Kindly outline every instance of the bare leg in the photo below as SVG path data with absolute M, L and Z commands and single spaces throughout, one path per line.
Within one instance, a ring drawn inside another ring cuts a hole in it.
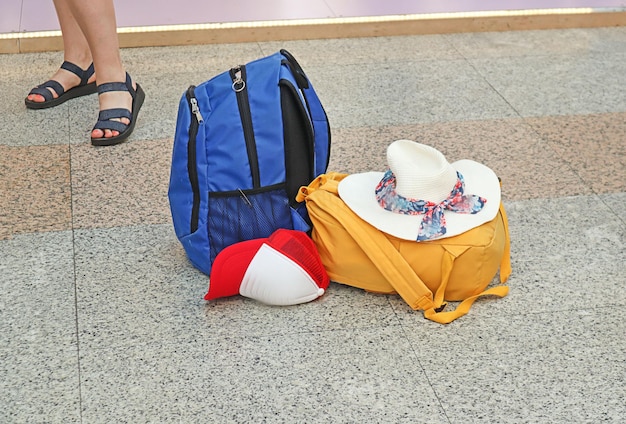
M 82 69 L 87 69 L 92 61 L 91 53 L 87 41 L 70 10 L 66 0 L 54 0 L 55 8 L 63 36 L 64 54 L 64 60 L 71 62 L 77 65 Z M 74 74 L 63 69 L 59 69 L 51 78 L 51 79 L 60 83 L 66 91 L 71 88 L 77 86 L 80 82 L 80 78 Z M 37 102 L 43 102 L 44 98 L 40 95 L 36 94 L 30 94 L 27 99 Z M 58 97 L 57 93 L 53 90 L 49 89 L 55 98 Z M 88 82 L 92 82 L 96 79 L 94 75 Z
M 116 20 L 113 0 L 55 0 L 59 2 L 64 2 L 82 31 L 92 54 L 96 75 L 96 80 L 98 85 L 108 82 L 125 82 L 125 72 L 120 55 Z M 126 92 L 108 92 L 99 95 L 100 110 L 115 108 L 125 108 L 131 110 L 132 106 L 132 96 Z M 94 129 L 91 137 L 109 137 L 119 135 L 118 131 Z M 121 122 L 128 123 L 128 119 L 122 118 Z

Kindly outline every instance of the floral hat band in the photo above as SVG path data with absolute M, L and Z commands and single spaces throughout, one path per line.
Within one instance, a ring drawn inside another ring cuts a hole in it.
M 469 159 L 463 159 L 450 163 L 441 152 L 432 147 L 409 140 L 396 140 L 387 147 L 387 170 L 383 172 L 373 171 L 348 175 L 338 184 L 338 195 L 358 217 L 385 233 L 404 240 L 426 242 L 458 235 L 494 219 L 497 215 L 501 201 L 500 183 L 494 171 L 484 165 Z
M 462 174 L 457 171 L 457 182 L 447 198 L 437 203 L 432 201 L 408 198 L 396 193 L 396 177 L 390 169 L 385 172 L 383 177 L 375 189 L 376 199 L 381 207 L 391 212 L 409 215 L 423 215 L 418 232 L 417 241 L 423 241 L 438 238 L 446 234 L 446 222 L 444 210 L 448 210 L 456 213 L 467 214 L 475 214 L 482 210 L 488 199 L 475 195 L 464 195 L 465 185 Z

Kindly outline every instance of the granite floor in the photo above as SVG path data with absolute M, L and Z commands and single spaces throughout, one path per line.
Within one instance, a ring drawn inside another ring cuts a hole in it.
M 87 140 L 98 111 L 96 96 L 76 99 L 51 110 L 28 111 L 22 102 L 29 88 L 49 77 L 63 59 L 60 52 L 0 56 L 0 301 L 0 423 L 8 423 L 530 423 L 624 423 L 626 415 L 626 27 L 609 28 L 346 39 L 129 49 L 122 51 L 127 68 L 148 94 L 134 133 L 126 143 L 108 148 L 93 148 Z M 299 59 L 323 100 L 332 125 L 333 145 L 329 170 L 352 173 L 385 168 L 384 150 L 393 139 L 408 138 L 436 146 L 452 161 L 467 157 L 491 166 L 503 180 L 503 196 L 510 222 L 513 273 L 507 298 L 479 300 L 469 314 L 446 326 L 427 321 L 398 297 L 373 294 L 335 284 L 316 302 L 290 307 L 271 307 L 240 297 L 204 302 L 209 279 L 191 266 L 173 232 L 167 198 L 170 159 L 178 101 L 185 89 L 222 71 L 285 47 Z

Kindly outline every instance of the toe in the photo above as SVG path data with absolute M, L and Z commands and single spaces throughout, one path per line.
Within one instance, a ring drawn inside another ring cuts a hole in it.
M 104 137 L 107 138 L 115 137 L 115 136 L 119 135 L 119 132 L 117 130 L 105 129 L 104 133 Z
M 37 102 L 44 102 L 45 100 L 42 95 L 36 94 L 31 94 L 26 98 L 30 101 Z
M 116 130 L 106 129 L 93 129 L 91 135 L 92 138 L 109 138 L 119 136 L 120 132 Z

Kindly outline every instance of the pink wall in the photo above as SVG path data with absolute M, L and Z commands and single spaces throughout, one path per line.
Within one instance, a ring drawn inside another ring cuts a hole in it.
M 415 14 L 427 13 L 558 8 L 576 8 L 580 7 L 626 9 L 626 0 L 439 0 L 435 1 L 397 0 L 310 0 L 303 2 L 288 0 L 237 0 L 236 5 L 232 2 L 209 2 L 205 0 L 181 0 L 177 1 L 165 0 L 115 0 L 119 27 L 206 23 L 316 18 Z M 51 0 L 0 0 L 0 33 L 24 31 L 58 30 L 58 24 Z

